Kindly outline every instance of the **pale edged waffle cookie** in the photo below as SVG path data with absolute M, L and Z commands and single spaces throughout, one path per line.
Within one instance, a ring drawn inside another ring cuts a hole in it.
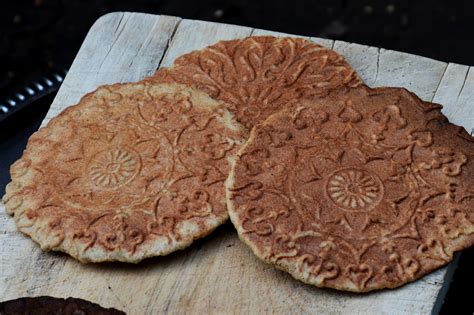
M 12 182 L 8 184 L 3 200 L 8 213 L 13 215 L 19 230 L 28 235 L 45 250 L 63 251 L 83 262 L 121 261 L 136 262 L 148 257 L 165 255 L 188 246 L 196 239 L 207 235 L 228 218 L 225 200 L 224 182 L 230 169 L 229 160 L 246 137 L 246 133 L 220 103 L 208 97 L 205 93 L 189 87 L 173 84 L 130 83 L 104 86 L 82 98 L 79 104 L 68 108 L 31 136 L 22 157 L 11 166 Z

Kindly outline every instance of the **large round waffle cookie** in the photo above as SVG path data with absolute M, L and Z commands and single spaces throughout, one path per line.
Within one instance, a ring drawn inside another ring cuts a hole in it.
M 254 128 L 248 141 L 240 150 L 226 185 L 230 216 L 242 240 L 249 245 L 258 257 L 286 271 L 299 280 L 318 286 L 358 292 L 398 287 L 452 261 L 453 253 L 474 244 L 474 139 L 462 128 L 451 124 L 441 113 L 439 105 L 422 101 L 412 93 L 400 88 L 370 88 L 362 86 L 357 88 L 337 90 L 325 97 L 308 101 L 301 101 L 297 107 L 272 115 L 262 124 Z
M 282 108 L 290 106 L 298 99 L 302 97 L 307 98 L 326 94 L 330 89 L 341 86 L 355 86 L 362 83 L 356 73 L 343 57 L 331 50 L 304 39 L 287 37 L 283 38 L 268 36 L 254 36 L 241 39 L 222 41 L 201 50 L 194 51 L 179 57 L 171 68 L 161 68 L 155 75 L 149 79 L 155 82 L 175 82 L 191 85 L 202 89 L 215 99 L 223 101 L 231 112 L 235 114 L 237 120 L 249 129 L 255 124 L 261 122 L 269 116 Z
M 42 249 L 63 251 L 84 262 L 118 261 L 137 262 L 147 257 L 167 254 L 190 245 L 194 240 L 208 234 L 228 218 L 225 200 L 224 182 L 230 169 L 229 161 L 245 137 L 243 130 L 220 104 L 200 91 L 181 85 L 152 85 L 143 83 L 107 85 L 84 97 L 79 104 L 68 108 L 32 136 L 23 155 L 11 168 L 12 182 L 7 186 L 4 200 L 7 212 L 13 215 L 19 229 L 41 245 Z

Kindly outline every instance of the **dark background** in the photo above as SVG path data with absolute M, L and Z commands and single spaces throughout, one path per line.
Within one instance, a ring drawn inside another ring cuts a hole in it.
M 375 0 L 351 1 L 347 0 L 301 1 L 266 0 L 262 1 L 240 0 L 202 0 L 198 1 L 166 0 L 159 1 L 143 0 L 88 1 L 82 0 L 7 0 L 0 3 L 0 101 L 22 86 L 42 76 L 69 68 L 88 30 L 97 18 L 106 13 L 114 11 L 133 11 L 172 15 L 189 18 L 243 25 L 295 34 L 324 37 L 413 53 L 448 62 L 474 65 L 474 1 L 447 1 L 411 0 L 389 1 Z M 55 94 L 51 94 L 0 125 L 0 194 L 3 194 L 4 185 L 8 177 L 8 167 L 20 154 L 29 135 L 37 129 Z M 474 295 L 472 287 L 474 280 L 474 248 L 463 252 L 449 292 L 441 310 L 441 314 L 474 314 Z
M 324 37 L 408 52 L 446 61 L 470 65 L 474 65 L 474 1 L 451 1 L 414 0 L 386 1 L 312 0 L 302 1 L 266 0 L 262 1 L 248 0 L 204 0 L 194 1 L 172 0 L 117 0 L 113 1 L 99 0 L 94 1 L 76 0 L 2 0 L 0 6 L 0 96 L 15 87 L 46 72 L 69 67 L 89 28 L 99 16 L 112 11 L 134 11 L 173 15 L 188 18 L 230 23 L 296 34 Z

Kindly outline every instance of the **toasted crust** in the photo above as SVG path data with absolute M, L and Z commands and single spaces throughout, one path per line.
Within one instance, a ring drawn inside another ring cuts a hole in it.
M 173 82 L 185 84 L 197 87 L 207 92 L 211 97 L 224 102 L 226 107 L 235 115 L 237 120 L 250 130 L 253 125 L 263 121 L 270 115 L 281 109 L 293 105 L 297 99 L 316 97 L 327 94 L 330 89 L 342 86 L 357 86 L 363 82 L 342 56 L 331 50 L 304 39 L 298 38 L 282 38 L 270 36 L 253 36 L 241 39 L 222 41 L 198 51 L 194 51 L 179 57 L 171 68 L 160 68 L 153 77 L 147 79 L 153 82 Z
M 252 130 L 249 140 L 239 151 L 226 184 L 227 202 L 231 220 L 236 227 L 240 237 L 262 260 L 290 273 L 295 278 L 312 285 L 356 292 L 397 287 L 417 279 L 452 260 L 453 253 L 474 245 L 474 139 L 461 127 L 453 125 L 440 113 L 441 105 L 421 101 L 418 97 L 404 89 L 394 88 L 370 88 L 362 86 L 357 88 L 333 90 L 330 95 L 309 101 L 301 101 L 298 106 L 273 115 Z
M 43 250 L 63 251 L 83 262 L 122 261 L 135 263 L 147 257 L 165 255 L 188 246 L 196 239 L 208 234 L 228 219 L 223 183 L 230 168 L 228 162 L 245 138 L 246 132 L 221 105 L 202 92 L 182 85 L 135 83 L 105 86 L 85 96 L 79 104 L 68 108 L 32 136 L 23 155 L 11 168 L 12 182 L 8 184 L 3 198 L 7 212 L 14 216 L 18 229 L 40 244 Z

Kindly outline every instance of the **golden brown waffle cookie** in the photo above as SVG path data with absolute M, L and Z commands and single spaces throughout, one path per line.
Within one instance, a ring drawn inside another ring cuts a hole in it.
M 105 86 L 84 97 L 78 105 L 68 108 L 32 136 L 23 155 L 11 168 L 12 181 L 7 187 L 4 199 L 7 212 L 13 215 L 19 229 L 41 245 L 42 249 L 63 251 L 84 262 L 118 261 L 137 262 L 147 257 L 165 255 L 188 246 L 196 239 L 208 234 L 228 218 L 225 200 L 224 182 L 229 172 L 229 160 L 245 137 L 242 127 L 233 122 L 231 115 L 218 103 L 202 92 L 182 85 L 155 85 L 137 83 Z
M 224 102 L 229 110 L 234 113 L 238 121 L 248 128 L 262 121 L 282 108 L 289 106 L 301 97 L 307 98 L 326 94 L 329 90 L 342 86 L 353 86 L 360 85 L 361 81 L 349 64 L 337 53 L 307 40 L 299 38 L 280 38 L 269 36 L 256 36 L 246 38 L 219 42 L 202 50 L 194 51 L 179 57 L 171 68 L 165 68 L 158 70 L 154 76 L 148 79 L 154 82 L 173 82 L 191 85 L 202 89 L 213 98 Z
M 321 98 L 302 102 L 296 108 L 275 114 L 253 129 L 249 140 L 240 150 L 227 183 L 228 205 L 231 219 L 243 241 L 249 245 L 258 257 L 286 271 L 301 281 L 318 286 L 358 292 L 397 287 L 414 280 L 452 260 L 453 253 L 474 244 L 474 139 L 462 128 L 452 124 L 440 113 L 441 105 L 421 101 L 412 93 L 400 88 L 370 88 L 362 86 L 354 89 L 341 89 Z

